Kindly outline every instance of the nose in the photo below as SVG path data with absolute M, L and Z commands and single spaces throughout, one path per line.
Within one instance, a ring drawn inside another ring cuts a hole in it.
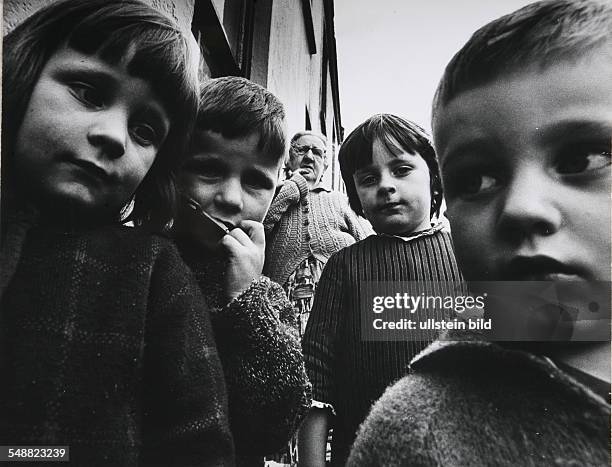
M 310 161 L 314 161 L 315 157 L 312 148 L 308 148 L 307 152 L 304 154 L 303 159 L 306 160 Z
M 214 198 L 215 204 L 222 214 L 232 215 L 241 212 L 243 208 L 242 188 L 240 180 L 236 178 L 229 178 L 220 184 Z
M 98 113 L 94 122 L 89 129 L 87 137 L 90 144 L 102 150 L 105 156 L 111 159 L 116 159 L 122 157 L 125 153 L 128 136 L 128 119 L 124 112 L 120 109 L 110 109 Z
M 394 178 L 391 174 L 383 171 L 380 175 L 380 179 L 378 187 L 378 191 L 380 195 L 385 195 L 389 193 L 394 193 L 396 190 L 396 182 Z
M 498 231 L 508 241 L 514 244 L 519 244 L 525 240 L 540 236 L 547 236 L 552 235 L 558 231 L 562 222 L 562 215 L 555 201 L 555 195 L 554 186 L 543 172 L 537 168 L 532 168 L 515 174 L 507 188 L 498 220 Z

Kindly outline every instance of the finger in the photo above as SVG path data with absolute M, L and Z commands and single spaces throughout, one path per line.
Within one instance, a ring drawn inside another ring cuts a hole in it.
M 265 244 L 265 232 L 264 227 L 262 223 L 250 220 L 244 220 L 239 223 L 240 228 L 246 232 L 252 242 L 260 246 Z
M 220 240 L 219 244 L 223 246 L 229 253 L 236 255 L 240 253 L 244 247 L 242 243 L 233 236 L 230 234 L 226 235 Z
M 236 240 L 242 245 L 246 247 L 254 245 L 248 234 L 241 226 L 233 229 L 225 236 L 230 236 Z

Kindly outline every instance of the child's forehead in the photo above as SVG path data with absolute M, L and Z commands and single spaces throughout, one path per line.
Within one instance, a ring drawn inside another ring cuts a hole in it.
M 443 166 L 449 156 L 488 152 L 496 155 L 537 149 L 544 146 L 553 146 L 579 134 L 583 139 L 609 137 L 612 123 L 612 79 L 603 78 L 612 76 L 612 61 L 598 60 L 602 56 L 596 54 L 579 60 L 566 60 L 543 68 L 535 65 L 524 70 L 505 75 L 480 86 L 462 92 L 441 108 L 434 122 L 434 144 Z
M 208 129 L 199 128 L 194 131 L 191 144 L 192 152 L 205 151 L 212 151 L 229 148 L 233 146 L 240 146 L 245 148 L 249 148 L 253 153 L 258 152 L 260 136 L 257 132 L 252 132 L 246 135 L 229 136 L 220 132 Z

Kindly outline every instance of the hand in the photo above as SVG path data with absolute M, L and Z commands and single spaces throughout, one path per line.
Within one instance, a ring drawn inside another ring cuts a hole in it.
M 247 289 L 253 280 L 258 278 L 262 273 L 265 256 L 265 237 L 263 224 L 253 221 L 244 220 L 228 234 L 224 236 L 220 242 L 228 253 L 228 268 L 226 272 L 226 293 L 230 300 L 240 295 L 243 291 Z

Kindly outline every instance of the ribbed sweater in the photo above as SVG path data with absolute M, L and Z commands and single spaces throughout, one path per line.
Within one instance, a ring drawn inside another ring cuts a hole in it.
M 610 403 L 559 368 L 548 359 L 528 352 L 508 349 L 486 341 L 436 341 L 411 363 L 411 373 L 386 390 L 361 427 L 348 464 L 352 467 L 387 466 L 531 466 L 610 466 Z
M 424 281 L 458 282 L 462 280 L 454 255 L 450 235 L 446 232 L 438 230 L 430 234 L 409 240 L 384 235 L 372 236 L 340 251 L 330 258 L 321 276 L 310 317 L 302 343 L 309 377 L 313 385 L 313 400 L 333 405 L 336 415 L 333 419 L 332 464 L 340 466 L 345 463 L 358 426 L 364 419 L 372 403 L 377 400 L 389 384 L 406 374 L 410 360 L 438 335 L 426 331 L 421 340 L 387 341 L 374 342 L 361 340 L 361 322 L 362 288 L 369 282 Z
M 296 430 L 311 401 L 311 387 L 306 375 L 294 311 L 281 287 L 264 276 L 254 281 L 237 297 L 229 302 L 225 295 L 224 286 L 227 264 L 227 255 L 222 251 L 204 250 L 189 240 L 178 238 L 177 243 L 183 257 L 194 273 L 207 301 L 211 307 L 211 318 L 227 384 L 231 430 L 234 437 L 238 465 L 250 466 L 263 465 L 263 456 L 273 453 L 283 448 Z
M 341 193 L 317 187 L 309 191 L 307 183 L 301 174 L 295 173 L 290 179 L 286 180 L 275 197 L 264 221 L 266 233 L 266 262 L 264 268 L 264 274 L 283 286 L 293 271 L 307 258 L 311 256 L 325 263 L 333 253 L 373 233 L 369 223 L 355 214 L 349 206 L 345 196 Z
M 207 309 L 199 288 L 174 245 L 166 239 L 126 227 L 109 227 L 88 231 L 67 233 L 33 226 L 24 238 L 20 256 L 1 301 L 2 363 L 0 367 L 0 445 L 70 445 L 70 466 L 162 466 L 233 465 L 233 450 L 227 415 L 225 384 Z

